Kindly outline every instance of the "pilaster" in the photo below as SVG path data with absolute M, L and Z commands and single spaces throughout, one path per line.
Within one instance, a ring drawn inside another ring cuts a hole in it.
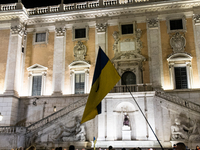
M 5 90 L 4 95 L 13 95 L 18 96 L 18 94 L 20 87 L 20 76 L 21 68 L 20 70 L 21 59 L 22 41 L 22 37 L 24 29 L 23 25 L 17 21 L 13 21 L 13 22 L 11 25 L 11 31 L 10 35 L 8 52 L 7 59 L 6 73 L 5 82 Z
M 55 34 L 54 49 L 54 54 L 53 71 L 53 94 L 51 95 L 62 95 L 63 91 L 64 76 L 65 56 L 65 28 L 63 27 L 57 26 L 55 30 Z
M 101 102 L 102 107 L 102 111 L 101 114 L 98 115 L 98 139 L 96 140 L 100 141 L 104 141 L 105 139 L 106 125 L 106 118 L 105 105 L 106 107 L 105 103 L 105 99 L 104 98 Z
M 102 23 L 97 23 L 96 26 L 97 39 L 96 43 L 97 51 L 98 53 L 98 51 L 99 45 L 106 54 L 106 32 L 107 24 L 105 23 L 100 22 Z M 97 53 L 96 54 L 97 56 Z
M 199 39 L 200 33 L 200 14 L 196 14 L 193 16 L 193 20 L 194 24 L 193 22 L 194 36 L 195 40 L 196 54 L 196 58 L 197 62 L 198 74 L 200 80 L 200 37 Z
M 159 21 L 155 18 L 149 18 L 151 19 L 147 19 L 147 24 L 148 48 L 148 52 L 150 59 L 149 58 L 150 76 L 150 82 L 152 83 L 153 87 L 162 87 L 163 83 L 163 72 L 162 54 L 161 43 L 160 32 L 160 28 Z

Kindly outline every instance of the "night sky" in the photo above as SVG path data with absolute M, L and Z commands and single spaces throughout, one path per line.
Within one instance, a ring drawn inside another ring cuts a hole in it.
M 23 5 L 27 8 L 39 7 L 46 6 L 57 5 L 61 3 L 61 0 L 22 0 Z M 92 1 L 94 0 L 64 0 L 64 4 L 79 2 Z M 17 0 L 0 0 L 0 4 L 2 4 L 15 3 L 19 1 Z

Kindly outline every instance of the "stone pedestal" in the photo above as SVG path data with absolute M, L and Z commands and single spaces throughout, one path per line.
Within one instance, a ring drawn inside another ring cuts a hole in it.
M 125 141 L 130 140 L 131 140 L 131 131 L 129 126 L 123 126 L 122 129 L 122 140 L 127 140 Z

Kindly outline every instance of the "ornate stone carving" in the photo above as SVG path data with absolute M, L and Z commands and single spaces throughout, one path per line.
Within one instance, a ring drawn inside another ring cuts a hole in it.
M 171 139 L 174 140 L 184 140 L 195 141 L 199 141 L 200 137 L 199 130 L 198 121 L 196 120 L 190 120 L 189 125 L 190 123 L 189 127 L 188 127 L 181 123 L 181 120 L 178 118 L 175 119 L 175 124 L 171 126 Z
M 75 126 L 69 127 L 67 127 L 63 124 L 59 126 L 60 127 L 56 129 L 53 133 L 54 134 L 50 134 L 51 140 L 52 141 L 61 141 L 65 142 L 70 141 L 86 141 L 86 135 L 85 126 L 79 122 L 82 122 L 77 118 L 79 117 L 76 117 L 76 121 L 74 125 Z
M 200 14 L 194 14 L 193 19 L 195 23 L 195 24 L 200 23 Z
M 56 33 L 56 36 L 64 36 L 65 32 L 65 28 L 57 28 L 55 29 Z
M 180 119 L 176 118 L 175 121 L 174 125 L 171 126 L 171 135 L 172 133 L 171 138 L 173 140 L 177 140 L 188 139 L 188 133 L 184 130 L 189 130 L 189 128 L 184 125 L 181 124 Z
M 142 40 L 141 42 L 140 38 L 142 34 L 142 33 L 141 29 L 137 29 L 136 32 L 136 49 L 138 53 L 140 53 L 143 46 L 142 45 Z
M 183 35 L 182 35 L 178 32 L 174 34 L 170 40 L 170 44 L 173 49 L 173 52 L 176 53 L 180 52 L 184 52 L 184 49 L 186 44 L 186 40 Z
M 115 53 L 118 52 L 118 43 L 120 39 L 119 34 L 117 31 L 114 31 L 113 36 L 114 40 L 115 40 L 113 45 L 113 49 Z
M 20 25 L 11 26 L 11 32 L 13 35 L 18 34 L 22 36 L 25 32 L 25 28 L 22 24 L 18 24 Z
M 75 60 L 84 60 L 85 58 L 85 57 L 87 50 L 85 45 L 82 45 L 84 44 L 80 41 L 79 40 L 74 48 L 74 54 Z
M 106 32 L 107 24 L 105 23 L 97 23 L 96 26 L 97 32 Z
M 150 19 L 147 19 L 148 26 L 149 28 L 153 28 L 158 27 L 158 20 L 154 18 Z

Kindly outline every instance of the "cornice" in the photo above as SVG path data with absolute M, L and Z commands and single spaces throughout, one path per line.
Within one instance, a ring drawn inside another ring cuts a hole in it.
M 131 15 L 133 17 L 143 16 L 147 16 L 147 17 L 153 14 L 158 16 L 160 15 L 176 13 L 181 12 L 193 11 L 195 8 L 200 6 L 200 1 L 193 1 L 189 0 L 191 1 L 172 1 L 174 2 L 168 1 L 160 2 L 148 3 L 141 5 L 132 5 L 126 4 L 122 6 L 119 5 L 110 7 L 92 9 L 80 10 L 71 11 L 54 13 L 44 14 L 34 15 L 28 16 L 25 11 L 26 10 L 18 10 L 6 12 L 1 12 L 0 10 L 0 21 L 7 20 L 15 19 L 16 18 L 20 18 L 20 21 L 24 22 L 28 25 L 40 24 L 47 23 L 54 23 L 58 21 L 68 22 L 73 21 L 90 21 L 105 18 L 108 20 L 112 20 L 114 18 L 116 19 L 121 16 L 127 16 Z M 142 21 L 146 21 L 145 19 Z

